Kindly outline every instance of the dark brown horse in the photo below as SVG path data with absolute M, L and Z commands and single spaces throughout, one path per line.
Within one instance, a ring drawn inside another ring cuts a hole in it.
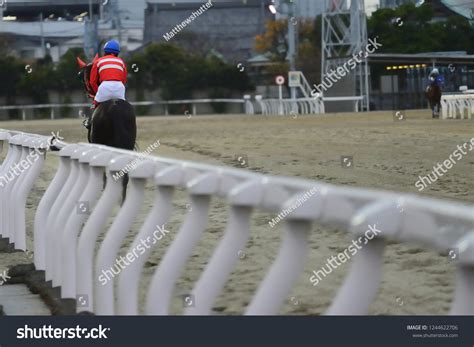
M 136 117 L 132 106 L 125 100 L 113 99 L 99 104 L 93 113 L 91 119 L 91 126 L 88 130 L 88 140 L 90 143 L 101 144 L 113 147 L 131 150 L 135 148 L 137 128 L 136 127 Z M 79 58 L 76 59 L 81 70 L 79 74 L 83 82 L 89 97 L 93 99 L 95 94 L 90 84 L 90 75 L 92 63 L 87 64 Z M 125 198 L 126 186 L 128 182 L 128 175 L 125 175 L 123 180 L 124 186 L 123 198 Z
M 430 106 L 430 108 L 432 111 L 432 118 L 439 118 L 439 116 L 441 108 L 441 98 L 442 94 L 441 87 L 436 83 L 431 83 L 427 88 L 425 94 Z
M 118 148 L 133 150 L 135 146 L 136 138 L 136 117 L 132 106 L 126 100 L 113 99 L 102 103 L 94 110 L 91 121 L 92 125 L 88 133 L 88 139 L 90 143 L 96 143 Z M 89 97 L 92 98 L 96 95 L 90 84 L 90 75 L 92 63 L 87 64 L 79 58 L 77 60 L 81 70 L 80 75 Z

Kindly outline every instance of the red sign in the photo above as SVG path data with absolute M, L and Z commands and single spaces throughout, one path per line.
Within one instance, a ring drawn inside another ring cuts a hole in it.
M 279 75 L 279 77 L 278 75 L 275 79 L 276 84 L 279 85 L 283 85 L 285 83 L 285 79 L 284 76 Z

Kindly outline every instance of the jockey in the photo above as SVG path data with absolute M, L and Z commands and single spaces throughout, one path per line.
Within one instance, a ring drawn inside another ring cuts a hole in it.
M 429 75 L 429 79 L 432 85 L 433 84 L 439 84 L 441 79 L 441 77 L 438 69 L 437 68 L 433 68 Z
M 441 98 L 442 92 L 441 87 L 444 82 L 444 78 L 440 74 L 438 68 L 433 68 L 429 75 L 429 84 L 426 89 L 426 95 L 430 103 L 430 106 L 432 110 L 432 118 L 439 118 L 439 114 L 441 105 Z
M 121 58 L 118 57 L 120 50 L 120 46 L 118 42 L 114 40 L 110 40 L 104 46 L 104 56 L 94 61 L 93 64 L 90 75 L 90 84 L 95 94 L 92 109 L 93 110 L 101 103 L 113 99 L 118 99 L 125 100 L 125 84 L 127 80 L 127 70 L 126 65 Z M 89 119 L 83 124 L 89 129 L 92 121 Z

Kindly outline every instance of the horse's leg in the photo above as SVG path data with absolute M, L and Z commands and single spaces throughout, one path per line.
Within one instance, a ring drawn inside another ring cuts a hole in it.
M 436 103 L 436 118 L 439 119 L 441 110 L 441 97 L 442 95 L 440 90 L 437 96 Z
M 430 95 L 428 101 L 430 105 L 431 113 L 431 118 L 436 118 L 436 110 L 437 104 L 436 106 L 436 101 L 434 100 L 432 95 Z

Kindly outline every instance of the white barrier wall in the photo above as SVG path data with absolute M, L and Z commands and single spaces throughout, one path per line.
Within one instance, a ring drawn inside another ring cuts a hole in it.
M 156 157 L 143 158 L 129 174 L 130 180 L 126 199 L 100 245 L 98 253 L 94 253 L 99 234 L 104 231 L 107 219 L 120 201 L 122 181 L 111 178 L 134 159 L 140 157 L 138 153 L 92 144 L 56 144 L 63 148 L 55 154 L 60 158 L 57 171 L 37 208 L 34 224 L 34 262 L 37 270 L 45 270 L 47 280 L 52 280 L 54 286 L 61 286 L 61 297 L 76 299 L 77 295 L 88 295 L 87 305 L 78 304 L 77 310 L 107 315 L 138 314 L 138 291 L 142 269 L 153 249 L 147 250 L 113 279 L 103 286 L 97 277 L 100 272 L 113 264 L 143 201 L 145 182 L 153 182 L 157 190 L 154 203 L 129 250 L 133 249 L 144 237 L 151 236 L 157 225 L 167 224 L 173 212 L 173 193 L 177 187 L 185 187 L 189 196 L 190 207 L 176 237 L 166 251 L 152 278 L 148 291 L 145 310 L 147 314 L 168 314 L 174 288 L 183 268 L 208 225 L 210 198 L 217 196 L 226 198 L 229 213 L 225 233 L 208 262 L 192 293 L 197 299 L 194 306 L 186 309 L 185 315 L 211 315 L 213 305 L 240 258 L 240 252 L 251 234 L 250 219 L 253 211 L 258 210 L 276 213 L 291 206 L 308 191 L 316 189 L 315 193 L 283 220 L 285 235 L 278 254 L 245 312 L 250 315 L 277 314 L 303 271 L 308 253 L 308 237 L 313 223 L 343 228 L 357 237 L 363 235 L 369 225 L 376 223 L 382 233 L 369 243 L 355 256 L 349 273 L 326 314 L 333 315 L 366 315 L 379 287 L 382 272 L 383 252 L 387 239 L 420 244 L 427 248 L 443 252 L 458 248 L 456 288 L 450 314 L 461 315 L 474 315 L 474 206 L 405 194 L 336 186 L 316 181 L 268 176 L 236 169 Z M 1 188 L 0 211 L 1 235 L 10 239 L 17 249 L 25 250 L 25 200 L 41 169 L 44 157 L 40 156 L 16 178 Z M 27 160 L 32 151 L 43 153 L 49 141 L 45 136 L 0 131 L 0 139 L 9 150 L 0 170 L 1 175 L 7 174 L 12 166 Z M 88 201 L 87 213 L 78 213 L 76 206 L 81 201 Z M 106 187 L 102 192 L 102 175 L 105 171 L 109 179 Z
M 474 111 L 474 94 L 458 94 L 454 95 L 443 95 L 441 101 L 441 119 L 471 119 Z
M 322 98 L 302 98 L 293 100 L 291 99 L 257 99 L 256 102 L 259 105 L 261 113 L 264 115 L 291 115 L 297 118 L 297 115 L 316 114 L 321 114 L 325 112 L 324 105 Z

